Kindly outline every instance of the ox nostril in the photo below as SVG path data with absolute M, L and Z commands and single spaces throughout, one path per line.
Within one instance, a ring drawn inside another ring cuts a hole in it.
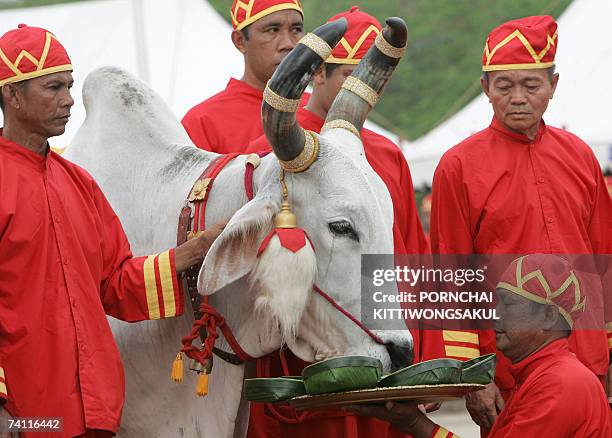
M 385 347 L 389 355 L 391 362 L 391 372 L 396 371 L 412 364 L 414 359 L 414 354 L 412 346 L 400 346 L 392 342 L 385 343 Z

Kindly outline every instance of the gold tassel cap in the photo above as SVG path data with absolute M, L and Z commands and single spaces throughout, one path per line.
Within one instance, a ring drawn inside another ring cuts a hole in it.
M 184 370 L 184 365 L 183 361 L 182 352 L 179 352 L 176 357 L 173 363 L 172 368 L 171 377 L 172 381 L 179 383 L 183 382 Z

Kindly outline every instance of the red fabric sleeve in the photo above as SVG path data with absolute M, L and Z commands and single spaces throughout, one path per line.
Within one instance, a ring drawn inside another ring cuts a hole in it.
M 472 233 L 469 217 L 468 197 L 464 188 L 461 165 L 459 158 L 455 156 L 444 156 L 435 171 L 432 188 L 432 204 L 430 228 L 431 249 L 434 254 L 468 254 L 473 253 Z M 423 330 L 422 337 L 422 361 L 442 357 L 449 357 L 461 360 L 473 359 L 481 354 L 480 342 L 481 334 L 475 330 Z
M 593 254 L 612 254 L 612 199 L 609 194 L 607 188 L 602 172 L 596 157 L 592 154 L 593 169 L 597 182 L 596 196 L 588 229 L 589 237 L 593 250 Z M 612 353 L 612 294 L 607 286 L 612 280 L 612 267 L 610 263 L 612 256 L 608 256 L 604 261 L 602 268 L 603 281 L 604 285 L 603 289 L 604 293 L 604 316 L 606 325 L 608 345 L 611 355 Z
M 119 219 L 100 190 L 96 187 L 96 204 L 104 225 L 102 246 L 103 250 L 104 270 L 102 274 L 101 295 L 102 303 L 107 314 L 122 320 L 130 322 L 171 317 L 181 315 L 183 311 L 183 291 L 176 273 L 174 261 L 174 249 L 146 257 L 133 258 L 128 241 Z
M 431 253 L 428 240 L 423 230 L 415 200 L 413 184 L 408 164 L 402 152 L 398 148 L 397 156 L 402 197 L 401 205 L 404 210 L 398 217 L 405 218 L 398 224 L 403 237 L 405 250 L 407 254 L 427 254 Z
M 213 126 L 212 123 L 207 122 L 205 115 L 199 114 L 195 114 L 196 107 L 185 115 L 181 122 L 193 143 L 199 148 L 213 152 L 217 152 L 213 145 L 219 144 L 214 134 L 210 132 Z

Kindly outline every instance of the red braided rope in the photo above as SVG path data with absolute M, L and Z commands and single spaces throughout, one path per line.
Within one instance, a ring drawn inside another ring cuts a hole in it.
M 230 346 L 236 355 L 243 361 L 255 360 L 242 349 L 224 318 L 213 306 L 208 303 L 207 297 L 204 297 L 199 309 L 202 317 L 194 322 L 192 329 L 189 335 L 185 336 L 182 340 L 183 347 L 181 351 L 185 353 L 188 357 L 197 361 L 204 366 L 212 356 L 216 340 L 219 336 L 217 328 L 219 328 Z M 201 350 L 193 345 L 193 341 L 198 338 L 201 328 L 205 328 L 207 336 L 202 345 Z

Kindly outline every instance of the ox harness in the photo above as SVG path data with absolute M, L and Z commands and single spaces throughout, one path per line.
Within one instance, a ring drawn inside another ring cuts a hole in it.
M 189 367 L 194 371 L 208 375 L 212 371 L 213 354 L 232 365 L 240 365 L 246 361 L 257 360 L 243 350 L 223 316 L 209 303 L 208 296 L 201 296 L 197 289 L 197 281 L 201 264 L 188 268 L 183 276 L 195 321 L 191 333 L 182 339 L 183 347 L 180 351 L 193 360 Z M 226 165 L 241 154 L 233 153 L 217 157 L 209 164 L 194 184 L 180 213 L 177 234 L 177 246 L 197 236 L 205 230 L 205 217 L 207 200 L 216 178 Z M 244 182 L 245 192 L 249 201 L 253 199 L 253 177 L 255 169 L 259 166 L 262 157 L 269 153 L 261 152 L 247 156 L 245 164 Z M 313 290 L 354 323 L 378 344 L 384 345 L 383 341 L 373 333 L 361 322 L 337 303 L 314 283 Z M 218 329 L 220 329 L 233 352 L 224 351 L 214 346 L 219 334 Z M 199 336 L 202 347 L 198 348 L 192 345 Z M 180 352 L 177 356 L 182 371 L 182 358 Z M 180 382 L 182 378 L 174 378 L 176 362 L 173 368 L 173 379 Z M 201 394 L 198 388 L 198 395 L 205 395 L 207 389 Z M 281 354 L 281 359 L 284 365 L 284 358 Z

